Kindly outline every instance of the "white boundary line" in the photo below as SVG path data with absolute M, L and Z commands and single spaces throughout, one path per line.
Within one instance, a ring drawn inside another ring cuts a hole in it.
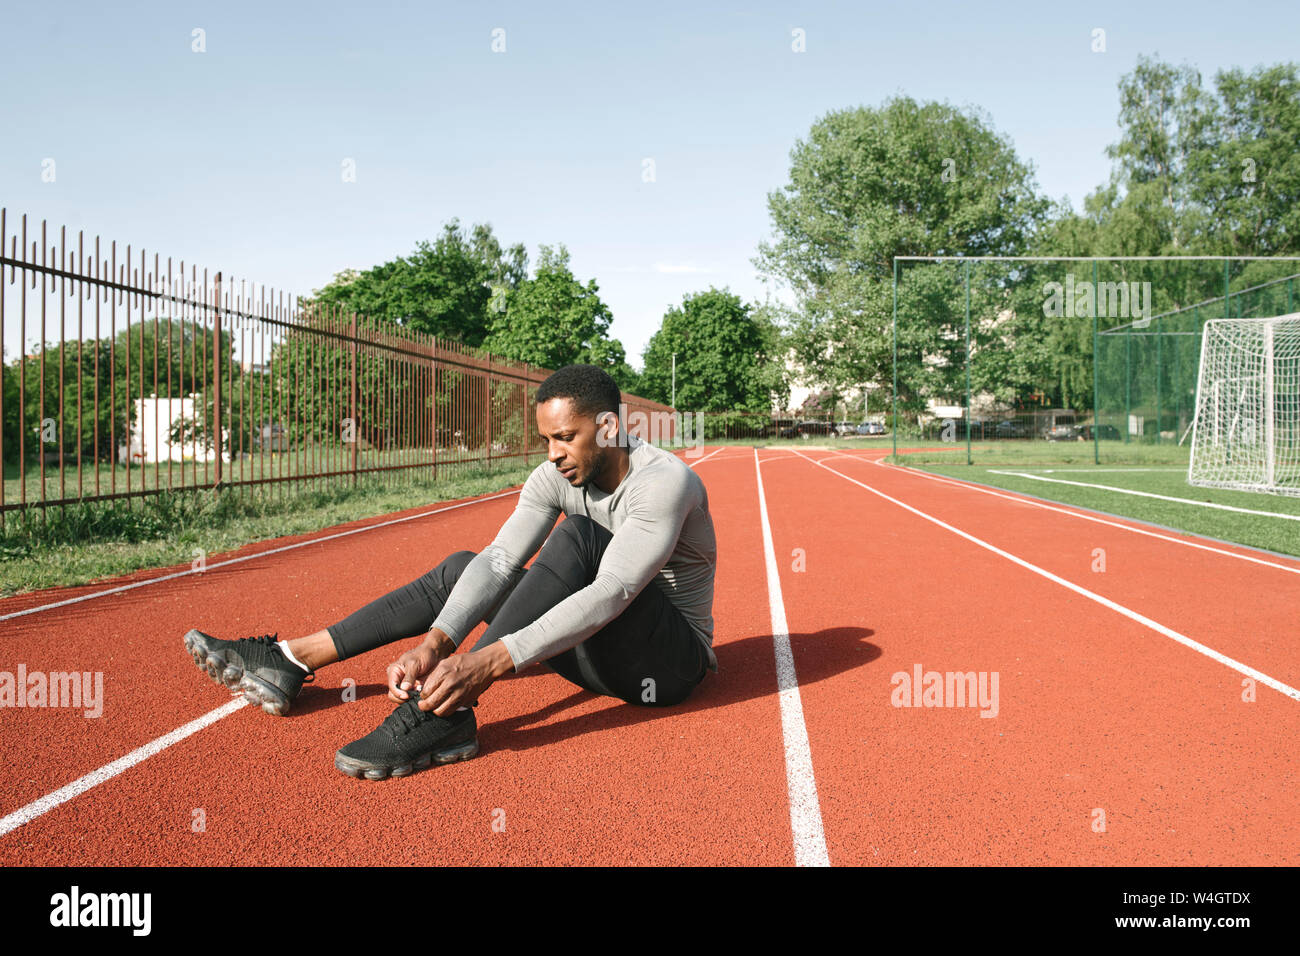
M 757 447 L 753 449 L 764 549 L 770 614 L 776 664 L 792 831 L 796 866 L 830 866 L 802 706 L 765 498 Z
M 1117 473 L 1122 474 L 1131 473 L 1168 472 L 1186 473 L 1186 467 L 1162 467 L 1103 468 L 1077 468 L 1071 467 L 1035 468 L 1025 467 L 1024 471 L 1039 472 L 1044 474 L 1063 473 L 1075 474 L 1080 473 Z
M 862 482 L 806 456 L 800 457 L 912 513 L 1024 568 L 1153 630 L 1218 662 L 1276 690 L 1300 702 L 1300 690 L 1284 683 L 1221 653 L 1118 603 L 1084 588 L 921 511 Z
M 681 460 L 687 463 L 688 467 L 692 468 L 708 460 L 722 451 L 728 446 L 721 446 L 714 451 L 705 455 L 697 460 L 692 462 L 686 461 L 686 456 L 682 456 Z
M 0 821 L 0 836 L 5 835 L 62 804 L 118 775 L 137 764 L 247 705 L 247 700 L 241 698 L 230 702 L 164 735 L 3 817 Z
M 288 545 L 207 565 L 200 569 L 191 569 L 128 584 L 6 614 L 0 616 L 0 622 L 154 584 L 173 579 L 251 560 L 391 525 L 434 515 L 479 503 L 498 499 L 519 493 L 516 489 L 486 497 L 473 499 L 430 511 L 394 519 Z
M 898 467 L 876 459 L 874 464 L 887 469 L 915 477 L 919 477 L 1024 504 L 1180 545 L 1300 575 L 1300 566 L 1291 566 L 1241 553 L 1174 537 L 1134 525 L 1112 520 L 1085 512 L 1057 506 L 1040 500 L 1015 493 L 1005 493 L 976 483 L 922 471 L 918 469 Z
M 1200 501 L 1098 484 L 1081 482 L 1030 474 L 1026 472 L 1004 471 L 990 468 L 985 470 L 989 473 L 1024 478 L 1038 481 L 1065 484 L 1163 500 L 1196 506 L 1296 521 L 1300 521 L 1300 515 L 1295 515 L 1244 508 L 1217 503 Z

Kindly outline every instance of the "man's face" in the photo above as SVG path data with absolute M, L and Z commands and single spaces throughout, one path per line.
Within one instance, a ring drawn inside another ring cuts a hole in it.
M 575 411 L 573 400 L 566 398 L 555 398 L 537 406 L 536 414 L 539 433 L 548 442 L 547 458 L 573 487 L 583 488 L 605 469 L 610 451 L 598 441 L 598 432 L 605 431 L 607 443 L 611 426 L 617 428 L 617 416 L 608 412 L 603 425 L 598 426 L 594 416 L 581 414 Z

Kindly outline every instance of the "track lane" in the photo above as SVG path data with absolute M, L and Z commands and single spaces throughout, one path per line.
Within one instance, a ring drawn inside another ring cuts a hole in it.
M 976 536 L 1149 617 L 1293 687 L 1300 687 L 1300 630 L 1294 609 L 1300 606 L 1300 574 L 1234 558 L 1221 552 L 1252 554 L 1247 550 L 1214 543 L 1215 551 L 1186 547 L 1161 538 L 1124 530 L 1122 519 L 1106 524 L 1084 520 L 1028 502 L 996 497 L 976 488 L 933 479 L 907 470 L 841 459 L 824 463 Z M 1162 531 L 1164 538 L 1210 544 L 1196 536 Z M 1271 564 L 1300 570 L 1300 562 L 1268 555 Z
M 1260 687 L 1256 703 L 1243 703 L 1236 673 L 964 540 L 788 453 L 764 453 L 763 466 L 781 570 L 831 859 L 838 864 L 972 864 L 1197 865 L 1293 863 L 1300 843 L 1300 799 L 1281 783 L 1293 774 L 1292 741 L 1300 726 L 1300 708 L 1290 699 Z M 999 714 L 987 720 L 976 709 L 893 707 L 891 677 L 920 663 L 925 670 L 999 672 Z M 806 571 L 793 570 L 795 547 L 806 549 Z M 1106 832 L 1092 830 L 1098 808 L 1105 812 Z M 989 596 L 972 606 L 972 593 Z

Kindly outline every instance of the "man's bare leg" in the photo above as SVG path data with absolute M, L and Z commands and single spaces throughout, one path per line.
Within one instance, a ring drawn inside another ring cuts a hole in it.
M 327 629 L 323 629 L 310 635 L 282 642 L 288 649 L 293 658 L 313 672 L 323 666 L 339 661 L 339 656 L 334 641 Z

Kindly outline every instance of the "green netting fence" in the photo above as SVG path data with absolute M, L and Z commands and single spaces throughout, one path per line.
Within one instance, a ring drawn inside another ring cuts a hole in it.
M 914 447 L 947 450 L 955 462 L 977 463 L 1080 460 L 1115 463 L 1165 461 L 1185 464 L 1189 452 L 1202 329 L 1211 318 L 1276 316 L 1300 310 L 1300 257 L 1250 258 L 1196 257 L 901 257 L 895 260 L 891 307 L 892 385 L 891 429 L 894 449 Z

